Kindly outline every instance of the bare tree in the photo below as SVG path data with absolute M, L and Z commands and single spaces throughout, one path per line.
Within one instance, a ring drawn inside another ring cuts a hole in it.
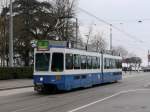
M 130 57 L 128 58 L 133 57 L 137 57 L 137 55 L 133 53 L 129 52 L 127 57 Z
M 75 32 L 76 28 L 75 30 L 76 25 L 75 24 L 71 19 L 75 17 L 75 6 L 76 6 L 75 2 L 76 4 L 75 0 L 56 0 L 54 6 L 53 5 L 54 9 L 54 15 L 55 15 L 57 19 L 56 30 L 57 32 L 56 33 L 58 37 L 59 40 L 75 40 Z
M 127 58 L 123 59 L 123 63 L 126 63 L 127 64 L 127 68 L 128 66 L 130 70 L 134 69 L 135 70 L 139 71 L 140 65 L 141 67 L 142 59 L 139 57 L 129 57 L 131 58 Z M 133 68 L 133 67 L 134 67 L 135 68 Z
M 121 46 L 116 46 L 118 47 L 114 47 L 112 51 L 116 54 L 118 54 L 123 58 L 127 58 L 128 56 L 128 52 L 125 48 Z
M 104 52 L 105 51 L 107 47 L 107 43 L 103 37 L 103 33 L 96 33 L 98 34 L 94 35 L 93 39 L 91 41 L 92 46 L 95 47 L 97 52 Z

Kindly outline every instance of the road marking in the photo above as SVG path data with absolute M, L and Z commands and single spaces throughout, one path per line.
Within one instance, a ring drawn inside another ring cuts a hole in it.
M 123 94 L 131 92 L 144 91 L 150 91 L 150 89 L 137 89 L 133 90 L 121 91 L 110 96 L 104 98 L 90 103 L 79 107 L 72 110 L 67 111 L 70 112 L 75 112 L 81 110 L 85 108 L 93 105 L 97 103 L 105 101 L 112 98 L 121 94 Z

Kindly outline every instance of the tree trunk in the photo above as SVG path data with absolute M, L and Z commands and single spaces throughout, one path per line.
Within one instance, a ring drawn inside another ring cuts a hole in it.
M 27 50 L 25 51 L 24 60 L 25 66 L 29 66 L 29 60 L 30 62 L 29 54 L 29 50 Z

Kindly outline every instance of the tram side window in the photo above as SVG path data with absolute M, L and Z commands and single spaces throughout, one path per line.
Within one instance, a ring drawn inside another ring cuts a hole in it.
M 80 69 L 81 64 L 80 61 L 80 55 L 78 54 L 74 54 L 74 69 Z
M 110 69 L 110 59 L 106 58 L 104 60 L 104 68 L 106 69 Z
M 116 67 L 117 69 L 116 64 L 116 59 L 111 59 L 112 63 L 112 67 L 110 67 L 115 69 Z
M 92 57 L 92 63 L 93 69 L 97 69 L 97 62 L 96 57 Z
M 81 55 L 81 69 L 86 69 L 86 62 L 87 60 L 85 55 Z
M 119 70 L 120 69 L 122 68 L 122 64 L 121 60 L 116 60 L 116 66 Z
M 64 57 L 63 53 L 53 53 L 52 58 L 51 70 L 55 72 L 62 72 L 64 67 L 64 62 L 63 64 L 64 58 Z
M 35 56 L 36 61 L 35 62 L 35 70 L 38 71 L 48 71 L 49 69 L 49 63 L 50 57 L 50 53 L 37 53 Z
M 97 62 L 97 68 L 100 69 L 100 58 L 98 57 L 96 58 Z
M 122 60 L 118 60 L 119 64 L 119 67 L 121 70 L 122 66 Z
M 107 67 L 106 62 L 106 58 L 104 58 L 104 69 L 108 68 Z
M 104 63 L 105 63 L 104 66 L 105 69 L 121 69 L 122 68 L 122 64 L 121 60 L 115 59 L 105 58 Z
M 113 59 L 109 59 L 109 69 L 112 69 L 113 67 Z
M 91 56 L 87 56 L 87 69 L 92 69 L 92 57 Z
M 73 69 L 73 54 L 66 54 L 66 69 L 69 69 L 67 70 L 72 69 Z

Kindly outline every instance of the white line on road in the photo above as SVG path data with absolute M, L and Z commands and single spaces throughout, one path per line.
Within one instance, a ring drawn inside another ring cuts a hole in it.
M 76 112 L 85 108 L 93 105 L 97 103 L 102 102 L 114 97 L 119 95 L 122 94 L 131 92 L 144 91 L 150 91 L 150 89 L 137 89 L 133 90 L 121 91 L 110 96 L 104 98 L 90 103 L 74 109 L 72 110 L 67 111 L 70 112 Z

